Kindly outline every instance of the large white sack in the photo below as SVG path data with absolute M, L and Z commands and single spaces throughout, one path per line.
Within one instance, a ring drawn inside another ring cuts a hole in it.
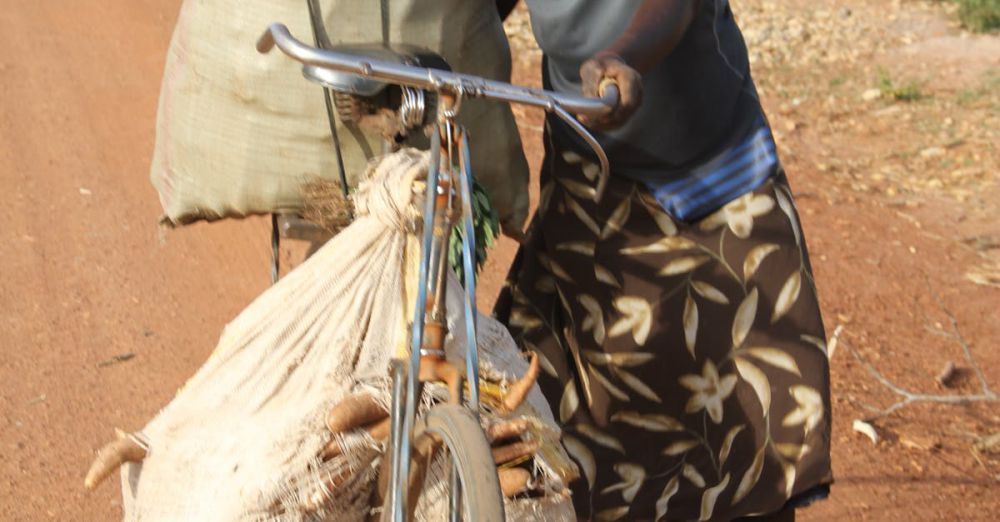
M 368 498 L 382 448 L 363 433 L 350 434 L 343 443 L 349 448 L 342 456 L 323 463 L 316 457 L 331 437 L 323 421 L 333 406 L 349 395 L 363 390 L 389 403 L 388 364 L 392 356 L 406 353 L 416 284 L 420 218 L 419 181 L 426 175 L 427 154 L 404 150 L 383 159 L 355 196 L 356 220 L 247 307 L 225 329 L 213 354 L 164 409 L 135 436 L 149 448 L 145 460 L 122 468 L 123 505 L 126 520 L 148 522 L 190 520 L 237 521 L 262 520 L 286 521 L 315 519 L 299 509 L 322 478 L 346 468 L 354 471 L 353 479 L 332 492 L 332 499 L 321 520 L 361 521 L 368 515 Z M 507 502 L 508 520 L 573 520 L 572 507 L 565 492 L 564 470 L 573 466 L 558 443 L 559 428 L 537 384 L 517 412 L 546 425 L 545 436 L 551 457 L 536 457 L 540 485 L 548 495 Z M 477 316 L 482 373 L 497 382 L 519 378 L 529 367 L 506 329 L 490 317 Z M 462 289 L 453 276 L 448 280 L 448 335 L 445 347 L 448 358 L 463 369 L 466 344 Z M 447 482 L 432 474 L 427 490 L 438 493 L 421 504 L 418 520 L 440 520 L 448 505 L 442 495 Z M 443 386 L 427 385 L 425 393 L 443 392 Z
M 299 212 L 303 207 L 302 185 L 313 179 L 340 180 L 321 88 L 303 79 L 299 64 L 279 53 L 258 55 L 253 44 L 272 22 L 283 22 L 300 40 L 313 41 L 306 0 L 184 0 L 171 43 L 162 83 L 151 177 L 164 210 L 163 222 L 170 225 L 271 212 Z M 390 43 L 424 46 L 441 54 L 455 70 L 499 80 L 510 80 L 510 51 L 492 0 L 387 0 Z M 505 105 L 473 99 L 464 105 L 459 120 L 470 129 L 474 175 L 488 189 L 502 222 L 520 227 L 527 215 L 527 166 L 511 110 Z M 382 20 L 379 0 L 320 0 L 330 37 L 334 43 L 381 42 Z M 349 182 L 353 188 L 371 155 L 381 153 L 381 137 L 348 132 L 344 125 L 337 125 Z

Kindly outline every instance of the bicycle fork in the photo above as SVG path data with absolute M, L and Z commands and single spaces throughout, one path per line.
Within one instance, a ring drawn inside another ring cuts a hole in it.
M 478 351 L 476 332 L 475 281 L 475 235 L 472 211 L 472 177 L 468 138 L 465 129 L 455 124 L 452 117 L 442 117 L 431 136 L 431 155 L 427 178 L 417 299 L 411 333 L 411 351 L 408 372 L 402 361 L 394 360 L 391 366 L 392 388 L 390 452 L 390 476 L 388 501 L 393 522 L 405 521 L 414 436 L 414 419 L 419 403 L 421 387 L 420 382 L 431 376 L 431 368 L 455 370 L 446 360 L 444 344 L 447 333 L 446 281 L 448 247 L 454 220 L 456 195 L 459 202 L 462 216 L 462 247 L 465 289 L 463 306 L 467 341 L 466 360 L 466 377 L 469 382 L 469 409 L 479 418 Z M 462 378 L 456 371 L 449 380 L 450 401 L 460 403 L 462 399 Z M 451 486 L 453 496 L 458 495 L 460 486 L 454 479 Z

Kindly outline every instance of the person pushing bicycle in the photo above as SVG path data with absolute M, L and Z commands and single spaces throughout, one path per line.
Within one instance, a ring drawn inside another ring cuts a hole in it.
M 608 154 L 611 176 L 603 195 L 594 191 L 597 167 L 590 147 L 557 118 L 547 118 L 540 201 L 494 311 L 524 349 L 538 353 L 546 370 L 538 382 L 564 427 L 564 444 L 582 468 L 583 476 L 572 485 L 574 505 L 580 520 L 794 520 L 795 509 L 827 495 L 831 483 L 829 371 L 824 330 L 806 246 L 790 190 L 752 79 L 746 47 L 727 0 L 647 0 L 628 2 L 585 0 L 526 0 L 536 40 L 544 53 L 542 73 L 546 89 L 596 96 L 611 82 L 621 90 L 618 107 L 605 117 L 584 120 Z M 502 17 L 508 15 L 516 1 L 497 0 Z

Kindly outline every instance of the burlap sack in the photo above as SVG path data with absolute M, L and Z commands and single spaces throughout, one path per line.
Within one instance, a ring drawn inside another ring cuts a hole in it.
M 164 222 L 171 225 L 272 212 L 299 212 L 303 206 L 302 185 L 315 178 L 340 179 L 321 88 L 302 78 L 300 65 L 279 53 L 259 55 L 253 44 L 271 22 L 284 22 L 300 40 L 313 41 L 306 0 L 185 0 L 169 49 L 162 86 L 151 177 L 164 209 Z M 510 51 L 494 4 L 489 0 L 386 0 L 390 42 L 423 46 L 441 54 L 455 70 L 499 80 L 510 80 Z M 522 225 L 527 213 L 527 166 L 512 113 L 505 105 L 474 99 L 464 104 L 459 120 L 471 130 L 473 173 L 489 192 L 502 221 L 515 226 Z M 335 43 L 381 42 L 382 38 L 382 12 L 379 0 L 321 0 L 321 6 L 331 40 Z M 381 137 L 350 132 L 338 124 L 344 162 L 352 187 L 372 155 L 381 152 Z

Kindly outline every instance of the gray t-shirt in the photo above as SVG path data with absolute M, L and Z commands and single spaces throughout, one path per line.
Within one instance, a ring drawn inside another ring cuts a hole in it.
M 746 136 L 761 114 L 749 67 L 745 43 L 726 0 L 699 0 L 694 20 L 674 52 L 643 76 L 644 100 L 638 111 L 624 126 L 609 132 L 595 134 L 607 152 L 615 174 L 643 181 L 673 180 Z M 579 68 L 586 59 L 609 46 L 627 27 L 641 4 L 639 0 L 527 0 L 536 39 L 545 55 L 543 74 L 546 87 L 561 92 L 580 93 Z M 584 154 L 591 150 L 575 133 L 555 118 L 549 118 L 555 140 Z

